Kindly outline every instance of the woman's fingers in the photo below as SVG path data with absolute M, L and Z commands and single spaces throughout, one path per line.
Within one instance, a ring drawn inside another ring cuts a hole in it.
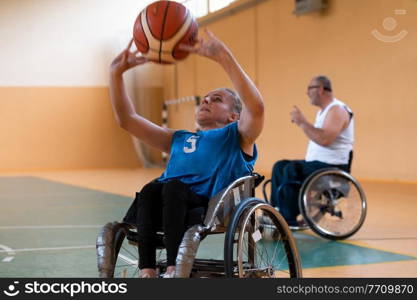
M 131 47 L 133 43 L 133 38 L 132 38 L 129 43 L 127 47 L 126 46 L 126 50 L 130 50 Z
M 195 53 L 197 50 L 195 46 L 191 46 L 186 44 L 180 44 L 179 47 L 180 50 L 184 51 L 191 52 Z

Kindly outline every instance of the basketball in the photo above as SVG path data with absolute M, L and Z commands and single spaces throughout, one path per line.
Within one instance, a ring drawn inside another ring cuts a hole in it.
M 181 4 L 173 1 L 158 1 L 149 5 L 143 10 L 139 14 L 135 22 L 133 32 L 133 36 L 137 49 L 141 52 L 143 56 L 154 62 L 165 64 L 169 64 L 187 57 L 189 53 L 178 49 L 180 44 L 194 45 L 197 41 L 198 29 L 197 23 L 191 12 L 187 8 Z

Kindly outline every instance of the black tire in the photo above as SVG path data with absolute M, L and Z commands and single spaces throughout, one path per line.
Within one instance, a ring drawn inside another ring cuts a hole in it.
M 346 239 L 356 233 L 361 227 L 365 221 L 367 206 L 365 193 L 359 183 L 348 173 L 342 170 L 334 168 L 329 168 L 316 171 L 307 178 L 300 190 L 299 197 L 299 205 L 300 211 L 304 219 L 312 231 L 327 239 L 336 240 Z
M 224 257 L 225 263 L 225 271 L 226 277 L 255 277 L 259 278 L 280 277 L 285 274 L 285 277 L 298 278 L 302 277 L 301 265 L 296 245 L 291 232 L 282 216 L 271 206 L 264 201 L 256 198 L 250 198 L 240 203 L 234 214 L 226 232 Z M 270 256 L 272 258 L 272 262 L 279 261 L 279 263 L 272 265 L 268 262 L 268 267 L 262 266 L 263 262 L 261 263 L 262 255 L 255 259 L 256 253 L 263 253 L 268 252 L 270 247 L 274 247 L 274 255 Z M 272 240 L 266 240 L 262 234 L 267 226 L 274 228 L 275 233 Z M 258 240 L 253 242 L 254 233 L 258 234 Z M 280 254 L 282 256 L 277 260 L 275 254 Z M 245 245 L 248 244 L 246 248 L 247 253 L 245 255 Z M 283 250 L 282 252 L 275 250 L 279 248 Z M 284 261 L 284 266 L 280 263 Z
M 131 278 L 138 277 L 139 274 L 138 259 L 139 261 L 137 244 L 129 240 L 128 237 L 136 234 L 137 233 L 123 224 L 122 225 L 115 228 L 114 237 L 114 261 L 113 278 Z
M 115 266 L 118 254 L 121 246 L 126 235 L 128 228 L 126 224 L 115 222 L 111 223 L 107 223 L 101 230 L 97 238 L 97 242 L 96 247 L 97 251 L 98 263 L 99 276 L 102 278 L 113 278 L 114 276 Z
M 267 189 L 267 185 L 270 184 L 271 184 L 271 179 L 269 179 L 265 181 L 262 186 L 262 190 L 264 198 L 267 203 L 270 203 L 270 200 L 268 196 Z

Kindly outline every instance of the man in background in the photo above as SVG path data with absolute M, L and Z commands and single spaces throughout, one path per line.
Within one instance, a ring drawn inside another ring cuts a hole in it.
M 348 172 L 350 172 L 350 165 L 352 154 L 354 135 L 354 129 L 353 114 L 350 108 L 344 103 L 338 99 L 334 98 L 331 81 L 325 76 L 316 76 L 310 82 L 307 88 L 307 94 L 311 104 L 320 108 L 316 116 L 315 124 L 309 122 L 297 106 L 294 107 L 291 113 L 291 122 L 295 124 L 302 129 L 304 134 L 310 139 L 307 150 L 305 160 L 281 160 L 275 163 L 272 171 L 271 186 L 271 202 L 274 207 L 277 207 L 290 226 L 297 226 L 302 225 L 296 220 L 299 214 L 298 201 L 298 194 L 300 185 L 307 177 L 317 170 L 330 167 L 336 167 Z M 299 182 L 299 184 L 285 184 L 289 182 Z M 285 183 L 279 192 L 278 187 Z

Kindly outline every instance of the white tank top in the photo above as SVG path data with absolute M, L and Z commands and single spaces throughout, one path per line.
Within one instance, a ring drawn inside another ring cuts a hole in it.
M 324 147 L 310 140 L 308 146 L 305 161 L 319 161 L 330 164 L 337 165 L 348 164 L 349 160 L 349 152 L 353 149 L 354 135 L 354 121 L 352 116 L 348 125 L 330 146 Z M 353 116 L 351 109 L 344 103 L 334 98 L 333 100 L 324 110 L 320 110 L 317 114 L 314 126 L 316 128 L 322 128 L 323 125 L 329 110 L 336 105 L 340 106 L 345 109 Z

